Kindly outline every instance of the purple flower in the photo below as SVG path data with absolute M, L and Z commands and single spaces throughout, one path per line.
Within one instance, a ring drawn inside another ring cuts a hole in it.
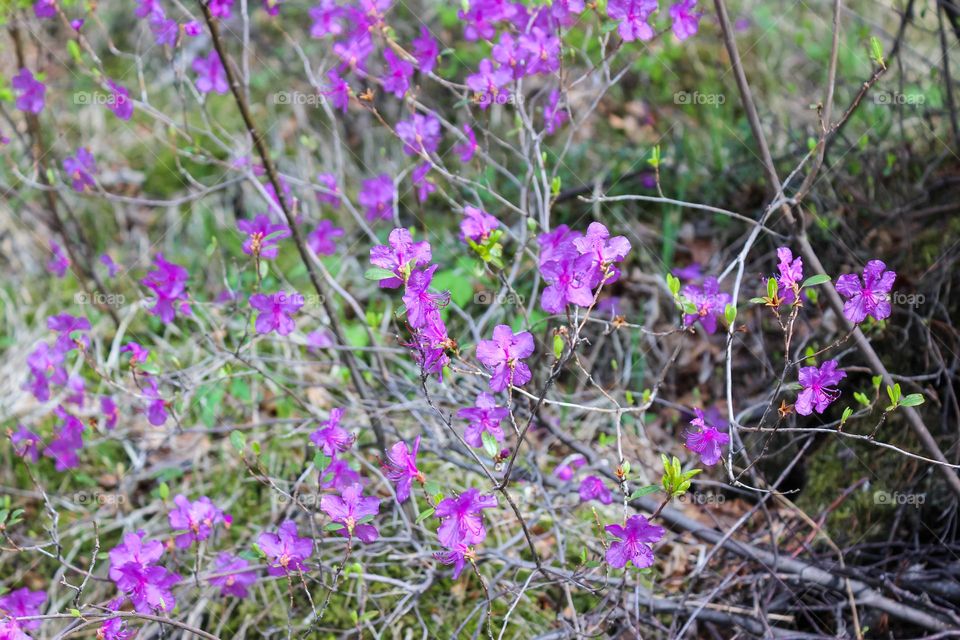
M 441 139 L 440 120 L 432 113 L 424 115 L 418 113 L 413 115 L 411 119 L 399 122 L 396 126 L 396 132 L 398 136 L 404 143 L 403 152 L 409 156 L 413 156 L 435 152 Z
M 500 36 L 498 43 L 494 45 L 491 51 L 492 58 L 504 68 L 509 68 L 514 79 L 522 78 L 525 74 L 526 70 L 526 58 L 528 53 L 521 48 L 520 44 L 511 33 L 505 31 Z
M 403 345 L 412 348 L 414 357 L 420 366 L 424 375 L 436 374 L 441 380 L 443 370 L 450 361 L 446 353 L 447 349 L 456 349 L 456 343 L 449 338 L 446 327 L 438 313 L 428 317 L 427 322 L 424 326 L 414 331 L 414 342 Z
M 574 240 L 583 236 L 579 231 L 571 230 L 567 225 L 561 224 L 552 231 L 541 234 L 538 238 L 538 242 L 540 246 L 540 256 L 539 261 L 541 266 L 550 261 L 555 260 L 562 260 L 579 253 L 573 243 Z
M 118 265 L 115 263 L 109 254 L 103 253 L 99 258 L 99 262 L 104 265 L 107 269 L 109 277 L 111 278 L 115 277 L 119 269 Z
M 440 54 L 440 48 L 438 43 L 431 35 L 426 26 L 421 26 L 420 31 L 420 36 L 412 41 L 412 54 L 416 59 L 420 71 L 425 74 L 429 74 L 435 67 L 437 58 Z
M 96 185 L 91 174 L 97 170 L 97 165 L 89 151 L 84 147 L 80 147 L 77 151 L 76 155 L 70 156 L 63 159 L 63 169 L 71 179 L 71 185 L 74 191 L 81 193 L 88 188 L 93 189 Z
M 356 29 L 346 40 L 337 42 L 333 45 L 333 53 L 342 61 L 338 69 L 342 72 L 348 69 L 355 69 L 365 74 L 367 59 L 374 50 L 374 46 L 369 32 L 365 29 Z M 385 89 L 388 80 L 384 79 Z
M 107 107 L 120 119 L 126 121 L 132 117 L 134 106 L 132 101 L 129 97 L 129 91 L 124 87 L 117 84 L 111 80 L 107 80 L 107 84 L 111 92 L 111 94 L 107 102 Z
M 42 591 L 33 591 L 24 587 L 10 592 L 0 598 L 0 614 L 13 618 L 19 627 L 29 630 L 37 629 L 42 625 L 42 620 L 16 622 L 17 618 L 38 616 L 42 614 L 40 609 L 46 600 L 46 593 Z
M 480 341 L 476 350 L 478 359 L 493 375 L 490 381 L 490 388 L 494 391 L 502 391 L 509 386 L 522 386 L 531 380 L 532 376 L 530 369 L 521 359 L 530 356 L 535 350 L 533 336 L 528 332 L 522 332 L 515 335 L 510 327 L 506 325 L 498 325 L 493 331 L 493 339 Z
M 464 433 L 464 439 L 470 446 L 478 448 L 483 446 L 482 434 L 489 433 L 496 442 L 503 442 L 504 434 L 500 424 L 509 414 L 509 409 L 505 407 L 497 407 L 493 396 L 485 392 L 478 395 L 474 407 L 460 408 L 457 413 L 457 417 L 470 421 Z
M 483 523 L 482 514 L 483 509 L 498 507 L 497 498 L 492 495 L 482 496 L 477 488 L 469 488 L 457 497 L 447 497 L 440 501 L 435 508 L 434 515 L 440 519 L 441 523 L 438 529 L 438 537 L 442 545 L 448 549 L 453 550 L 458 549 L 460 545 L 472 545 L 482 543 L 486 536 L 486 530 Z
M 55 410 L 56 415 L 64 422 L 56 429 L 53 438 L 43 452 L 44 456 L 54 459 L 55 463 L 55 469 L 60 472 L 79 467 L 79 451 L 83 446 L 82 436 L 85 426 L 78 418 L 66 412 L 62 407 L 58 406 Z
M 593 288 L 601 282 L 608 284 L 617 281 L 620 271 L 611 265 L 623 260 L 631 248 L 629 241 L 623 236 L 618 236 L 611 238 L 606 226 L 598 222 L 593 222 L 588 227 L 586 235 L 572 240 L 573 245 L 581 255 L 591 256 L 593 263 L 593 276 L 590 283 Z
M 138 6 L 134 12 L 134 15 L 138 18 L 143 18 L 148 16 L 157 11 L 162 11 L 162 8 L 157 4 L 158 0 L 136 0 Z
M 55 315 L 47 318 L 47 328 L 58 333 L 57 340 L 55 344 L 55 348 L 62 353 L 66 353 L 76 347 L 76 339 L 71 334 L 76 331 L 88 331 L 91 327 L 89 320 L 84 316 L 77 317 L 67 313 Z M 87 342 L 86 336 L 81 336 L 81 340 L 85 343 Z
M 513 73 L 511 69 L 506 67 L 495 67 L 491 60 L 486 58 L 481 60 L 478 66 L 478 72 L 467 77 L 466 84 L 474 93 L 474 101 L 480 104 L 481 108 L 485 110 L 489 105 L 495 101 L 502 88 L 513 81 Z
M 796 299 L 796 294 L 803 280 L 803 263 L 801 257 L 793 258 L 792 251 L 786 247 L 781 247 L 777 249 L 777 253 L 779 260 L 778 269 L 780 274 L 777 280 L 779 286 L 778 293 L 778 297 L 784 299 L 788 304 L 792 304 Z
M 118 617 L 112 617 L 104 620 L 97 632 L 96 638 L 99 640 L 130 640 L 135 637 L 136 631 L 127 627 L 125 619 Z
M 573 478 L 575 473 L 575 469 L 582 467 L 587 462 L 580 456 L 576 456 L 568 462 L 558 465 L 553 472 L 555 477 L 562 481 L 567 482 Z
M 322 203 L 325 202 L 331 205 L 332 209 L 338 209 L 340 205 L 340 198 L 341 196 L 336 177 L 333 173 L 322 173 L 317 175 L 317 180 L 322 186 L 324 190 L 317 190 L 316 197 L 318 202 Z
M 271 16 L 275 16 L 279 14 L 280 5 L 283 0 L 263 0 L 263 6 L 266 12 Z
M 333 458 L 328 466 L 322 469 L 318 479 L 320 487 L 324 489 L 330 489 L 340 492 L 351 485 L 357 483 L 363 483 L 362 477 L 345 461 L 339 458 Z
M 639 39 L 643 41 L 650 40 L 655 34 L 653 29 L 647 21 L 651 14 L 657 10 L 657 0 L 609 0 L 607 8 L 608 16 L 613 20 L 620 22 L 618 29 L 619 34 L 624 41 L 629 42 Z
M 116 426 L 119 416 L 119 411 L 117 406 L 111 396 L 102 396 L 100 399 L 100 407 L 105 419 L 105 425 L 108 430 L 113 430 Z
M 879 260 L 870 260 L 863 270 L 862 283 L 859 277 L 854 274 L 844 274 L 837 279 L 836 289 L 840 294 L 848 299 L 844 306 L 844 315 L 851 323 L 858 324 L 870 316 L 879 321 L 891 316 L 890 291 L 896 278 L 896 273 L 892 271 L 885 271 L 886 264 Z
M 263 214 L 259 214 L 253 220 L 243 219 L 238 220 L 237 227 L 240 232 L 247 234 L 242 249 L 245 254 L 257 256 L 267 259 L 275 259 L 278 254 L 277 244 L 279 240 L 291 236 L 291 230 L 285 224 L 275 224 L 271 222 L 269 217 Z
M 310 440 L 327 456 L 332 458 L 339 452 L 347 451 L 352 445 L 355 438 L 339 425 L 345 409 L 335 408 L 331 410 L 329 419 L 320 425 L 322 427 L 310 434 Z
M 327 35 L 339 35 L 344 31 L 340 20 L 346 12 L 338 5 L 338 0 L 320 0 L 319 4 L 313 7 L 309 11 L 309 16 L 313 21 L 310 32 L 311 37 L 316 38 L 321 38 Z
M 195 21 L 189 21 L 183 25 L 185 34 L 189 36 L 194 37 L 199 36 L 203 31 L 203 27 L 199 22 Z
M 163 544 L 157 540 L 144 542 L 145 532 L 124 534 L 123 543 L 109 551 L 110 564 L 109 575 L 119 590 L 129 596 L 136 610 L 141 613 L 150 613 L 155 610 L 171 611 L 177 606 L 171 587 L 182 579 L 179 575 L 173 574 L 163 567 L 155 565 L 163 553 Z
M 60 245 L 54 241 L 50 239 L 49 246 L 53 256 L 47 264 L 47 269 L 59 278 L 63 278 L 66 274 L 67 270 L 70 265 L 70 261 Z
M 183 549 L 189 547 L 195 542 L 201 542 L 209 538 L 215 525 L 222 524 L 229 526 L 231 518 L 213 504 L 209 497 L 203 496 L 193 503 L 183 495 L 179 494 L 172 500 L 177 507 L 168 514 L 168 521 L 171 528 L 175 531 L 186 531 L 176 536 L 176 547 Z
M 143 393 L 150 401 L 147 407 L 147 416 L 150 423 L 155 426 L 162 426 L 168 418 L 168 414 L 166 410 L 166 403 L 161 396 L 158 389 L 158 381 L 152 376 L 146 375 L 141 378 L 142 384 L 141 384 Z
M 729 443 L 729 435 L 720 431 L 715 427 L 707 424 L 703 411 L 697 407 L 695 411 L 696 417 L 689 423 L 697 430 L 688 432 L 686 438 L 686 447 L 691 451 L 700 455 L 701 461 L 705 466 L 713 466 L 719 461 L 722 455 L 722 448 Z
M 70 25 L 75 31 L 79 32 L 85 23 L 85 19 L 75 19 L 70 21 Z
M 465 163 L 469 163 L 472 159 L 478 147 L 478 146 L 475 134 L 472 128 L 469 124 L 464 124 L 463 129 L 464 133 L 468 139 L 464 143 L 455 147 L 455 152 L 459 154 L 461 162 Z
M 540 265 L 540 270 L 548 286 L 543 291 L 541 295 L 541 306 L 547 313 L 562 313 L 569 302 L 582 307 L 590 307 L 593 303 L 594 298 L 590 284 L 595 272 L 593 256 L 585 255 L 577 257 L 566 255 L 557 260 L 551 260 Z
M 569 27 L 575 23 L 574 15 L 582 13 L 585 7 L 584 0 L 554 0 L 551 6 L 552 15 L 562 26 Z
M 13 446 L 14 453 L 25 460 L 28 460 L 35 463 L 39 460 L 39 451 L 38 447 L 43 444 L 42 439 L 35 433 L 22 425 L 18 425 L 18 430 L 10 435 L 10 439 Z
M 521 49 L 527 54 L 526 74 L 548 74 L 557 71 L 560 66 L 560 41 L 557 36 L 544 30 L 540 27 L 533 27 L 529 32 L 520 36 L 519 43 Z
M 308 348 L 312 351 L 316 351 L 334 346 L 334 341 L 330 333 L 324 330 L 317 330 L 307 334 L 306 341 Z
M 672 27 L 673 32 L 678 40 L 683 41 L 697 33 L 700 18 L 702 14 L 695 12 L 696 0 L 681 0 L 671 6 L 669 10 L 669 16 L 673 22 Z
M 567 110 L 559 105 L 561 94 L 556 90 L 552 90 L 544 107 L 544 131 L 547 135 L 551 135 L 568 120 L 568 115 Z
M 156 299 L 152 308 L 147 311 L 158 317 L 165 323 L 172 322 L 176 312 L 175 303 L 180 302 L 179 307 L 181 312 L 190 315 L 190 310 L 187 303 L 186 284 L 189 277 L 188 271 L 183 267 L 174 263 L 167 262 L 161 254 L 157 254 L 154 262 L 153 269 L 140 283 L 151 289 L 156 294 Z
M 405 442 L 401 441 L 394 444 L 387 453 L 387 461 L 382 465 L 385 476 L 397 485 L 396 490 L 397 501 L 402 503 L 408 499 L 411 486 L 414 480 L 422 484 L 425 479 L 423 474 L 416 465 L 416 459 L 420 444 L 420 436 L 417 436 L 411 450 Z
M 596 500 L 605 505 L 612 503 L 612 496 L 610 491 L 601 478 L 592 475 L 584 477 L 578 490 L 581 502 L 587 502 L 592 500 Z
M 151 352 L 136 342 L 128 342 L 121 348 L 120 353 L 125 353 L 129 352 L 131 355 L 130 364 L 132 366 L 139 364 L 145 363 Z
M 387 48 L 384 52 L 384 57 L 387 64 L 386 72 L 382 80 L 384 90 L 393 94 L 398 98 L 402 98 L 409 88 L 414 69 L 413 65 L 405 60 L 398 58 L 391 49 Z
M 175 20 L 167 18 L 161 10 L 151 15 L 149 23 L 150 28 L 155 37 L 155 41 L 158 46 L 175 46 L 179 32 L 179 25 Z
M 390 232 L 388 239 L 389 246 L 379 245 L 372 247 L 370 251 L 370 261 L 374 266 L 395 273 L 395 278 L 385 278 L 379 281 L 380 288 L 397 288 L 404 284 L 415 267 L 428 264 L 432 257 L 430 244 L 426 241 L 413 242 L 410 232 L 403 228 L 396 228 Z
M 411 174 L 411 179 L 413 184 L 417 189 L 417 197 L 419 202 L 425 202 L 431 193 L 436 192 L 436 186 L 432 181 L 427 179 L 427 175 L 433 166 L 428 162 L 423 162 L 416 167 Z
M 444 552 L 438 552 L 434 554 L 435 558 L 444 565 L 453 565 L 452 578 L 456 581 L 464 568 L 466 561 L 474 557 L 474 553 L 465 544 L 457 544 L 454 549 Z
M 213 91 L 219 94 L 224 94 L 228 92 L 229 88 L 224 67 L 217 51 L 213 49 L 205 56 L 198 56 L 193 60 L 192 67 L 193 71 L 197 73 L 196 86 L 201 93 L 208 93 Z
M 53 0 L 36 0 L 33 5 L 34 13 L 38 19 L 47 19 L 56 17 L 56 6 Z
M 840 393 L 836 386 L 840 380 L 846 377 L 846 373 L 838 368 L 838 363 L 834 360 L 827 360 L 819 368 L 815 366 L 804 367 L 799 370 L 799 382 L 803 388 L 797 398 L 795 406 L 797 413 L 801 415 L 810 415 L 814 410 L 821 415 L 831 403 L 839 397 Z
M 258 538 L 258 545 L 260 549 L 267 557 L 268 573 L 273 576 L 288 575 L 292 572 L 300 572 L 306 568 L 305 561 L 312 555 L 313 543 L 309 537 L 299 537 L 296 524 L 291 520 L 286 520 L 280 525 L 277 533 L 263 532 Z
M 242 599 L 248 597 L 248 588 L 257 582 L 257 575 L 252 571 L 243 571 L 250 565 L 244 558 L 225 552 L 221 552 L 214 561 L 214 573 L 223 574 L 209 579 L 210 584 L 220 587 L 221 596 L 233 596 Z
M 307 236 L 307 245 L 318 255 L 333 255 L 336 251 L 337 247 L 335 239 L 344 235 L 344 230 L 334 225 L 333 221 L 327 220 L 321 220 L 315 229 Z
M 234 0 L 209 0 L 208 6 L 211 14 L 215 17 L 225 19 L 230 17 L 231 10 Z
M 390 219 L 392 215 L 396 194 L 395 186 L 391 177 L 385 173 L 363 181 L 361 190 L 358 195 L 358 202 L 366 208 L 366 217 L 370 222 L 379 219 Z
M 698 313 L 685 315 L 684 320 L 685 324 L 690 325 L 699 320 L 705 331 L 710 334 L 715 333 L 717 325 L 717 317 L 723 313 L 727 304 L 731 302 L 731 296 L 726 293 L 720 292 L 718 281 L 715 277 L 707 277 L 701 287 L 692 284 L 684 287 L 682 291 L 683 295 L 695 305 Z
M 44 84 L 36 79 L 31 71 L 23 67 L 18 74 L 14 76 L 11 83 L 13 88 L 18 93 L 15 103 L 16 107 L 22 111 L 35 114 L 39 114 L 45 108 L 45 94 L 46 88 Z
M 665 531 L 662 527 L 651 524 L 643 515 L 633 515 L 626 522 L 626 526 L 614 524 L 605 526 L 607 532 L 619 539 L 611 544 L 606 553 L 606 560 L 613 568 L 624 568 L 628 562 L 632 562 L 637 568 L 645 568 L 653 565 L 654 557 L 650 544 L 657 542 L 663 537 Z
M 339 109 L 342 113 L 347 113 L 349 105 L 350 93 L 350 88 L 348 83 L 334 70 L 330 70 L 327 75 L 329 82 L 327 89 L 321 93 L 323 95 L 329 97 L 332 105 L 335 109 Z
M 467 205 L 464 209 L 464 217 L 460 223 L 460 240 L 466 242 L 467 238 L 475 243 L 481 243 L 489 236 L 491 232 L 499 227 L 500 223 L 497 218 L 478 208 Z
M 322 496 L 320 505 L 322 510 L 336 523 L 342 524 L 342 528 L 332 531 L 347 538 L 355 536 L 365 543 L 372 543 L 379 537 L 379 533 L 373 525 L 365 523 L 364 519 L 371 519 L 379 512 L 380 504 L 379 498 L 363 496 L 361 484 L 354 484 L 342 491 L 341 496 L 327 495 Z
M 304 297 L 296 292 L 291 294 L 281 291 L 270 295 L 262 294 L 254 294 L 250 296 L 249 302 L 252 307 L 260 312 L 257 317 L 255 327 L 258 334 L 265 334 L 275 331 L 282 336 L 290 334 L 295 328 L 295 322 L 291 316 L 299 310 L 304 304 Z
M 406 307 L 407 318 L 411 327 L 418 329 L 424 326 L 433 318 L 437 317 L 440 309 L 449 304 L 450 296 L 449 292 L 436 293 L 429 291 L 433 276 L 439 265 L 434 264 L 423 271 L 414 271 L 407 280 L 405 292 L 402 299 Z

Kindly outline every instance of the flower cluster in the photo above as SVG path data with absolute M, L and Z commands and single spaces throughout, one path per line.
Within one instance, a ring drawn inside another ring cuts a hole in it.
M 499 506 L 496 499 L 493 495 L 482 495 L 478 489 L 470 488 L 458 496 L 443 498 L 435 507 L 434 514 L 441 522 L 437 532 L 439 541 L 446 550 L 435 555 L 442 563 L 453 565 L 453 578 L 458 578 L 467 561 L 473 559 L 475 555 L 472 546 L 484 542 L 487 534 L 483 521 L 482 510 Z
M 120 591 L 129 598 L 139 613 L 151 613 L 155 611 L 171 611 L 177 606 L 171 587 L 181 581 L 181 577 L 156 564 L 164 552 L 163 544 L 157 540 L 146 541 L 144 531 L 124 535 L 122 544 L 109 551 L 110 566 L 108 575 Z

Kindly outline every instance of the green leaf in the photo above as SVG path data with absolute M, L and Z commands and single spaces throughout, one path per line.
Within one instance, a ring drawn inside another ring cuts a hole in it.
M 244 451 L 246 443 L 246 437 L 244 433 L 240 431 L 235 430 L 231 432 L 229 437 L 232 445 L 237 451 L 242 453 Z
M 398 277 L 393 272 L 382 268 L 373 267 L 368 269 L 364 273 L 364 279 L 369 280 L 377 281 L 385 279 Z
M 555 358 L 559 360 L 562 356 L 564 348 L 564 341 L 562 336 L 556 333 L 553 340 L 553 350 Z
M 68 52 L 73 59 L 78 63 L 82 62 L 81 51 L 77 41 L 73 40 L 68 40 L 66 45 Z
M 486 452 L 491 458 L 496 457 L 500 449 L 499 444 L 491 433 L 487 431 L 483 431 L 481 436 L 483 447 Z
M 657 485 L 649 485 L 637 489 L 629 496 L 629 500 L 634 500 L 659 491 L 660 487 Z
M 861 392 L 855 392 L 854 397 L 857 402 L 864 406 L 870 406 L 870 400 L 866 395 Z
M 74 608 L 70 608 L 69 611 L 70 615 L 77 618 L 81 617 L 81 613 L 78 609 Z
M 726 321 L 728 325 L 733 325 L 736 319 L 737 315 L 737 306 L 728 303 L 725 308 L 724 312 L 724 316 Z
M 430 517 L 434 514 L 435 510 L 434 508 L 428 508 L 419 514 L 416 519 L 416 523 L 419 523 L 426 519 Z
M 749 301 L 754 304 L 766 304 L 768 300 L 767 298 L 757 297 L 749 299 L 751 300 Z
M 611 20 L 606 21 L 601 27 L 601 33 L 605 34 L 613 31 L 619 27 L 619 22 Z
M 670 291 L 674 297 L 678 296 L 680 289 L 681 284 L 679 278 L 678 278 L 672 274 L 668 273 L 666 277 L 667 284 Z
M 803 282 L 802 287 L 810 287 L 820 285 L 830 281 L 831 279 L 829 275 L 823 274 L 818 274 L 808 278 Z
M 853 409 L 850 407 L 846 407 L 843 412 L 841 419 L 841 425 L 845 424 L 850 417 L 853 413 Z
M 551 186 L 551 195 L 555 197 L 560 194 L 562 183 L 560 176 L 555 176 L 552 181 Z
M 169 491 L 169 486 L 166 482 L 162 482 L 158 488 L 158 493 L 162 501 L 166 501 L 169 497 L 170 489 Z
M 905 407 L 909 407 L 918 406 L 924 403 L 925 399 L 923 395 L 918 393 L 914 393 L 906 396 L 901 400 L 900 405 Z
M 768 278 L 767 289 L 767 297 L 771 299 L 775 298 L 778 290 L 778 284 L 775 278 Z

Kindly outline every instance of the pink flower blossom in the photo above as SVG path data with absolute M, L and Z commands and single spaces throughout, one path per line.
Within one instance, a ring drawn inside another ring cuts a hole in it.
M 183 549 L 189 547 L 195 542 L 201 542 L 207 539 L 212 535 L 214 527 L 219 524 L 231 525 L 231 518 L 212 503 L 208 497 L 202 496 L 197 500 L 192 502 L 183 495 L 179 493 L 173 500 L 176 508 L 168 514 L 168 521 L 171 528 L 175 531 L 185 531 L 175 537 L 176 547 Z
M 319 222 L 317 226 L 307 237 L 307 245 L 318 255 L 333 255 L 336 251 L 337 247 L 335 239 L 344 235 L 344 230 L 334 225 L 332 221 L 324 219 Z
M 581 502 L 587 502 L 592 500 L 596 500 L 605 505 L 612 503 L 612 496 L 610 490 L 600 477 L 589 475 L 582 480 L 578 491 Z
M 695 34 L 698 29 L 701 14 L 695 11 L 696 0 L 681 0 L 672 5 L 669 10 L 669 15 L 672 21 L 672 29 L 675 36 L 678 40 L 683 41 Z
M 473 407 L 462 408 L 458 410 L 457 417 L 470 421 L 464 433 L 464 439 L 470 446 L 478 448 L 483 446 L 482 434 L 487 432 L 498 442 L 503 442 L 504 434 L 500 424 L 509 414 L 509 410 L 505 407 L 498 407 L 493 396 L 487 393 L 481 393 L 477 398 Z
M 347 538 L 355 536 L 365 543 L 373 543 L 379 536 L 377 529 L 372 525 L 364 522 L 379 513 L 380 503 L 379 498 L 363 496 L 361 484 L 354 484 L 342 491 L 341 496 L 325 495 L 321 497 L 321 509 L 336 523 L 342 524 L 342 528 L 332 531 Z
M 192 69 L 197 74 L 196 83 L 197 90 L 203 93 L 215 92 L 219 94 L 224 94 L 228 92 L 229 88 L 224 67 L 217 50 L 213 49 L 205 56 L 198 56 L 193 60 Z
M 109 552 L 110 566 L 108 575 L 114 582 L 119 590 L 128 595 L 139 613 L 151 613 L 157 610 L 164 611 L 171 611 L 177 606 L 171 587 L 181 581 L 181 577 L 156 564 L 163 552 L 163 544 L 158 541 L 144 541 L 145 531 L 124 534 L 123 543 Z
M 499 325 L 493 329 L 493 340 L 483 340 L 477 346 L 477 358 L 493 375 L 490 381 L 490 388 L 494 391 L 502 391 L 509 386 L 522 386 L 531 380 L 532 374 L 528 366 L 520 359 L 528 357 L 533 353 L 535 348 L 533 337 L 529 332 L 522 332 L 515 335 L 508 325 Z
M 696 416 L 690 423 L 696 430 L 688 432 L 686 438 L 686 447 L 699 455 L 703 464 L 707 466 L 713 466 L 719 461 L 722 455 L 722 448 L 729 443 L 729 435 L 720 431 L 715 427 L 707 424 L 702 410 L 698 408 L 695 411 Z
M 404 441 L 396 442 L 387 453 L 387 460 L 382 466 L 386 477 L 397 485 L 396 490 L 397 501 L 402 503 L 408 499 L 412 483 L 415 480 L 421 484 L 425 481 L 423 473 L 417 468 L 416 459 L 420 444 L 420 436 L 417 436 L 411 450 Z
M 306 569 L 306 561 L 311 557 L 313 550 L 313 542 L 309 537 L 299 537 L 296 523 L 291 520 L 286 520 L 279 527 L 277 533 L 265 532 L 261 533 L 258 538 L 258 546 L 267 558 L 268 573 L 273 576 L 288 575 L 292 572 L 299 572 Z
M 354 437 L 349 432 L 340 426 L 341 419 L 345 411 L 341 408 L 335 408 L 331 410 L 329 419 L 310 435 L 310 440 L 327 456 L 332 458 L 339 452 L 346 451 L 353 445 Z
M 870 260 L 863 270 L 862 280 L 854 274 L 844 274 L 837 279 L 836 286 L 837 292 L 848 299 L 844 306 L 844 316 L 852 323 L 857 324 L 865 320 L 868 315 L 878 321 L 889 317 L 891 313 L 891 306 L 889 293 L 896 279 L 896 273 L 892 271 L 887 271 L 885 263 L 879 260 Z
M 299 310 L 304 304 L 304 297 L 296 292 L 291 294 L 281 291 L 273 294 L 254 294 L 250 296 L 249 301 L 251 307 L 259 311 L 255 324 L 255 328 L 258 334 L 265 334 L 275 331 L 282 336 L 289 335 L 295 328 L 295 322 L 291 316 Z
M 11 84 L 17 95 L 15 102 L 17 109 L 29 113 L 38 114 L 42 112 L 45 106 L 45 94 L 46 88 L 44 84 L 36 79 L 30 69 L 22 68 L 19 73 L 12 78 Z
M 240 218 L 237 222 L 237 229 L 246 235 L 242 248 L 244 253 L 248 255 L 256 255 L 265 259 L 275 259 L 279 253 L 277 245 L 280 240 L 291 236 L 291 230 L 285 224 L 272 223 L 269 217 L 263 214 L 259 214 L 252 220 Z
M 486 530 L 483 523 L 482 510 L 499 506 L 496 497 L 492 495 L 481 495 L 477 488 L 469 488 L 457 497 L 447 497 L 440 501 L 435 508 L 434 515 L 440 519 L 441 523 L 438 529 L 438 537 L 442 545 L 448 549 L 454 550 L 463 545 L 472 545 L 482 543 L 486 536 Z
M 611 544 L 606 553 L 606 560 L 613 568 L 624 568 L 628 562 L 632 562 L 636 568 L 645 568 L 653 565 L 654 557 L 650 545 L 660 540 L 664 534 L 664 528 L 651 524 L 643 515 L 633 515 L 626 522 L 625 526 L 614 524 L 605 526 L 607 532 L 619 539 Z
M 421 73 L 427 74 L 431 73 L 435 66 L 437 59 L 440 54 L 440 46 L 430 33 L 426 26 L 421 26 L 420 31 L 420 36 L 412 41 L 412 53 L 417 61 L 418 67 Z
M 830 404 L 838 398 L 840 393 L 836 386 L 842 379 L 846 377 L 846 373 L 838 368 L 838 363 L 834 360 L 827 360 L 820 367 L 810 366 L 801 368 L 799 372 L 799 382 L 803 388 L 797 398 L 795 405 L 796 410 L 799 415 L 810 415 L 815 410 L 818 414 L 822 414 Z
M 370 221 L 381 219 L 389 220 L 392 216 L 394 204 L 396 199 L 396 189 L 392 178 L 386 174 L 381 174 L 374 178 L 363 181 L 361 190 L 358 195 L 358 201 L 366 209 L 366 218 Z
M 215 558 L 213 570 L 216 574 L 224 574 L 209 579 L 210 584 L 220 587 L 221 596 L 232 596 L 243 599 L 249 595 L 248 588 L 257 582 L 256 573 L 250 570 L 245 570 L 249 565 L 248 561 L 241 557 L 233 555 L 227 552 L 222 552 Z

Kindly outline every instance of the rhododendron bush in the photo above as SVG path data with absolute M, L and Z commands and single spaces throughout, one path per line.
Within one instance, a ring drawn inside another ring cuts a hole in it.
M 0 525 L 0 638 L 485 637 L 908 637 L 960 628 L 957 446 L 955 252 L 956 122 L 948 65 L 960 14 L 949 2 L 929 7 L 823 1 L 814 7 L 700 0 L 421 0 L 19 1 L 5 2 L 0 113 L 3 366 Z

